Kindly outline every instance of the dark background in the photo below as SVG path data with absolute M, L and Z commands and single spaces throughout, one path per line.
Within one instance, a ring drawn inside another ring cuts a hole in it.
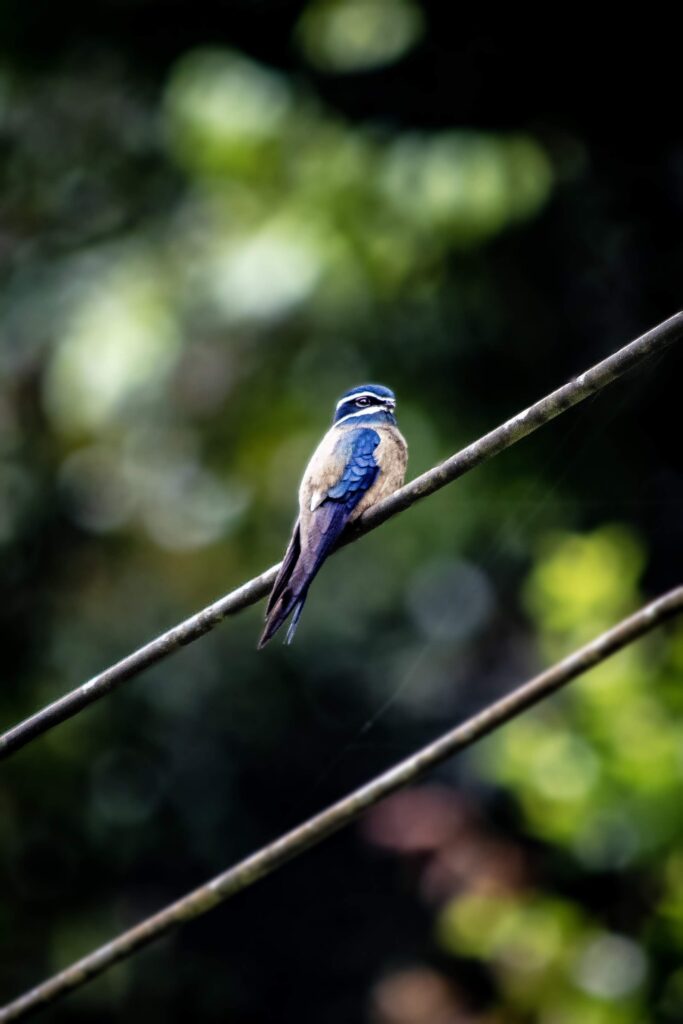
M 370 378 L 394 386 L 415 475 L 679 309 L 683 157 L 675 28 L 654 15 L 598 26 L 596 10 L 558 11 L 542 20 L 423 2 L 421 30 L 393 59 L 378 49 L 367 67 L 331 66 L 313 18 L 329 6 L 273 2 L 120 3 L 0 5 L 0 570 L 3 667 L 0 713 L 8 726 L 279 558 L 289 532 L 299 475 L 342 390 Z M 6 762 L 0 774 L 0 991 L 6 1000 L 229 865 L 680 579 L 683 497 L 678 414 L 682 356 L 675 348 L 334 559 L 315 585 L 294 646 L 254 652 L 263 609 L 252 609 Z M 674 629 L 627 654 L 535 713 L 221 908 L 45 1012 L 45 1020 L 377 1021 L 381 1024 L 677 1022 L 683 1015 L 682 633 Z M 407 5 L 384 3 L 389 29 Z M 341 33 L 336 54 L 357 53 Z

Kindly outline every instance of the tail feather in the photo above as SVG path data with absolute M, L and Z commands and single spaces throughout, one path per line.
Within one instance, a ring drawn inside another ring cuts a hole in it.
M 306 598 L 305 594 L 304 597 L 300 600 L 296 606 L 286 635 L 285 644 L 290 645 L 293 641 L 298 623 Z
M 300 526 L 298 517 L 293 528 L 292 535 L 274 584 L 269 596 L 266 608 L 266 618 L 269 616 L 276 602 L 281 595 L 290 578 L 301 553 Z
M 272 590 L 266 610 L 266 623 L 258 645 L 259 650 L 270 640 L 293 611 L 294 615 L 285 643 L 291 643 L 311 584 L 322 564 L 334 546 L 348 519 L 349 510 L 344 503 L 331 501 L 323 503 L 316 511 L 314 523 L 308 523 L 308 535 L 302 538 L 300 522 L 296 522 L 291 540 Z
M 291 642 L 307 595 L 308 589 L 320 563 L 311 572 L 304 564 L 300 557 L 290 570 L 289 577 L 282 580 L 279 594 L 267 613 L 265 626 L 258 645 L 260 650 L 271 639 L 294 610 L 295 614 L 288 636 L 287 643 Z

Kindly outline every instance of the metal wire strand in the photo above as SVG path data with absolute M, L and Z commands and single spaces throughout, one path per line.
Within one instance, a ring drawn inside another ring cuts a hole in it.
M 343 539 L 341 546 L 357 539 L 507 448 L 575 405 L 604 388 L 649 357 L 659 353 L 683 336 L 683 311 L 671 317 L 441 463 L 432 468 L 365 512 Z M 0 759 L 7 757 L 50 729 L 74 716 L 90 704 L 110 693 L 125 682 L 212 630 L 225 618 L 236 614 L 266 595 L 271 588 L 280 564 L 265 571 L 178 625 L 159 636 L 110 667 L 0 735 Z
M 0 1024 L 25 1017 L 73 990 L 178 926 L 210 911 L 356 819 L 367 809 L 396 790 L 413 782 L 438 763 L 473 744 L 505 723 L 669 619 L 683 612 L 683 586 L 679 586 L 639 610 L 550 668 L 533 678 L 363 786 L 237 864 L 83 958 L 0 1009 Z

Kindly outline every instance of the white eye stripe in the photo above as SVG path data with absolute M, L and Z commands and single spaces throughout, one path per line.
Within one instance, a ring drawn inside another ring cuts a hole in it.
M 349 419 L 372 414 L 377 414 L 378 412 L 385 411 L 380 407 L 373 407 L 363 408 L 348 414 L 335 421 L 333 425 L 335 427 Z
M 371 391 L 365 391 L 350 395 L 349 395 L 339 400 L 336 406 L 336 410 L 348 402 L 355 401 L 359 398 L 372 398 L 379 402 L 390 404 L 393 404 L 395 400 L 388 397 L 382 397 Z

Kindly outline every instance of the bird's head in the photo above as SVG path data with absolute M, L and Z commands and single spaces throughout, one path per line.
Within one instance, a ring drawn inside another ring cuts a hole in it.
M 358 419 L 358 423 L 383 422 L 396 423 L 395 416 L 396 399 L 394 393 L 388 388 L 378 384 L 364 384 L 353 388 L 344 393 L 337 403 L 333 419 L 334 424 Z

